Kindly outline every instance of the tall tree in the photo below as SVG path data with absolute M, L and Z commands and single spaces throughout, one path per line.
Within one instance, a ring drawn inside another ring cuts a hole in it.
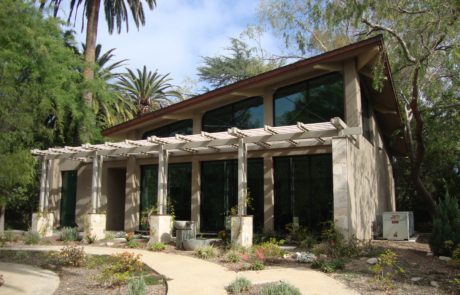
M 14 199 L 26 196 L 30 204 L 34 204 L 31 200 L 38 199 L 33 190 L 29 190 L 28 185 L 35 180 L 35 162 L 30 153 L 31 148 L 46 148 L 52 145 L 72 144 L 75 140 L 74 131 L 82 124 L 86 124 L 86 113 L 80 97 L 80 88 L 81 74 L 78 70 L 82 65 L 81 60 L 66 44 L 66 40 L 60 30 L 60 23 L 55 19 L 45 19 L 32 4 L 14 0 L 5 0 L 0 2 L 0 67 L 0 162 L 3 166 L 0 170 L 0 218 L 2 218 L 5 206 Z
M 147 70 L 145 65 L 142 70 L 138 69 L 134 71 L 127 69 L 127 73 L 119 76 L 117 86 L 122 96 L 134 102 L 138 107 L 138 115 L 148 112 L 153 111 L 173 103 L 178 100 L 182 100 L 182 96 L 174 87 L 170 82 L 169 74 L 163 75 L 159 74 L 157 71 L 153 72 Z
M 93 80 L 96 57 L 97 34 L 99 18 L 99 13 L 102 2 L 105 14 L 105 18 L 108 25 L 109 32 L 111 35 L 116 27 L 118 33 L 120 33 L 124 23 L 128 32 L 129 15 L 128 10 L 130 10 L 134 23 L 138 27 L 145 24 L 145 16 L 143 6 L 143 2 L 147 3 L 148 8 L 152 10 L 156 5 L 156 0 L 127 0 L 129 1 L 121 0 L 91 0 L 73 0 L 69 2 L 70 13 L 69 11 L 68 22 L 78 13 L 78 9 L 83 5 L 83 16 L 82 14 L 83 25 L 86 17 L 86 38 L 84 56 L 85 65 L 83 75 L 84 81 L 89 82 Z M 93 98 L 92 93 L 89 88 L 84 91 L 83 98 L 87 106 L 91 107 Z M 54 6 L 54 15 L 58 13 L 62 0 L 50 0 L 50 5 Z M 41 3 L 43 7 L 46 1 Z
M 236 38 L 231 38 L 231 46 L 225 49 L 231 54 L 229 56 L 225 55 L 210 57 L 203 57 L 203 61 L 204 65 L 198 68 L 198 75 L 201 81 L 208 83 L 214 88 L 221 87 L 256 75 L 276 68 L 282 65 L 283 60 L 264 60 L 261 56 L 257 56 L 255 48 L 251 47 L 246 43 Z
M 458 74 L 460 54 L 459 47 L 460 36 L 458 32 L 460 28 L 459 14 L 460 10 L 460 2 L 453 0 L 422 0 L 418 1 L 402 0 L 396 1 L 384 0 L 342 1 L 312 0 L 308 1 L 292 0 L 261 0 L 261 19 L 284 37 L 287 44 L 294 45 L 303 52 L 326 50 L 377 34 L 383 34 L 386 41 L 401 105 L 406 108 L 406 137 L 408 141 L 410 177 L 418 196 L 422 198 L 432 214 L 435 210 L 435 202 L 431 191 L 427 189 L 426 182 L 422 181 L 426 148 L 426 129 L 422 109 L 440 106 L 449 101 L 455 104 L 459 102 L 458 84 L 460 78 Z M 457 149 L 457 166 L 459 157 Z

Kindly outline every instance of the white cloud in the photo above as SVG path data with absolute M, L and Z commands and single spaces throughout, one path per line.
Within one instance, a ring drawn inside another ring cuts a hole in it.
M 201 64 L 201 56 L 215 55 L 224 53 L 224 47 L 229 46 L 229 37 L 238 37 L 247 26 L 256 22 L 256 9 L 257 1 L 237 0 L 233 1 L 219 0 L 195 0 L 191 1 L 177 0 L 158 0 L 156 8 L 151 12 L 145 7 L 146 25 L 137 30 L 134 24 L 130 23 L 130 29 L 128 33 L 124 29 L 120 35 L 116 33 L 109 35 L 102 10 L 100 17 L 98 35 L 98 43 L 102 44 L 104 49 L 116 48 L 115 53 L 118 59 L 128 59 L 127 66 L 131 68 L 139 68 L 145 65 L 152 70 L 157 69 L 162 73 L 170 73 L 176 84 L 186 77 L 196 77 L 196 68 Z M 277 47 L 275 40 L 270 36 L 264 36 L 262 44 L 270 51 Z M 78 40 L 83 41 L 85 35 L 79 32 Z M 80 26 L 77 22 L 76 27 L 79 31 Z

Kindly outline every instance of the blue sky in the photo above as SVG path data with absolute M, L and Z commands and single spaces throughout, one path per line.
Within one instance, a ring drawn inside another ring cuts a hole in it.
M 132 22 L 128 33 L 124 29 L 120 35 L 116 33 L 109 35 L 102 10 L 101 11 L 98 34 L 98 43 L 102 44 L 104 51 L 113 48 L 118 48 L 115 52 L 118 59 L 129 59 L 126 65 L 131 68 L 141 68 L 144 64 L 151 70 L 158 69 L 160 73 L 170 73 L 176 85 L 181 83 L 186 77 L 196 79 L 196 69 L 201 63 L 201 56 L 212 56 L 225 53 L 224 48 L 229 45 L 229 37 L 239 37 L 248 25 L 253 25 L 257 23 L 257 9 L 258 1 L 238 0 L 231 1 L 225 0 L 195 0 L 191 1 L 179 0 L 157 0 L 157 7 L 152 11 L 145 9 L 146 17 L 146 25 L 137 29 Z M 270 52 L 279 52 L 278 42 L 271 34 L 265 34 L 261 41 L 263 48 Z M 81 26 L 78 21 L 75 27 L 79 41 L 84 41 L 85 32 L 81 33 Z M 76 19 L 81 20 L 81 8 Z M 62 7 L 67 11 L 67 4 L 63 2 Z M 64 11 L 61 17 L 65 17 Z

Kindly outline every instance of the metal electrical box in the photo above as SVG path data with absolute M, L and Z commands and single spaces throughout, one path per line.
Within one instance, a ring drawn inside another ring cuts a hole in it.
M 414 234 L 414 219 L 413 212 L 384 212 L 382 217 L 383 219 L 383 238 L 390 240 L 409 240 Z

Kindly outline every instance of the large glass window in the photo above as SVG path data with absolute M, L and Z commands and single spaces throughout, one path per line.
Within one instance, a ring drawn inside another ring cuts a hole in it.
M 168 199 L 174 211 L 175 219 L 178 220 L 191 220 L 191 163 L 175 163 L 168 165 Z M 158 165 L 147 165 L 141 167 L 141 187 L 140 208 L 141 218 L 140 229 L 144 230 L 148 228 L 146 217 L 146 211 L 157 204 Z
M 237 160 L 226 160 L 224 161 L 213 161 L 201 162 L 201 214 L 200 223 L 202 232 L 217 232 L 225 228 L 225 218 L 229 213 L 231 208 L 237 206 L 238 198 L 238 183 Z M 264 212 L 263 207 L 263 159 L 248 159 L 248 190 L 252 199 L 252 203 L 248 210 L 248 214 L 254 216 L 254 231 L 261 232 L 263 228 L 263 216 Z
M 263 97 L 253 97 L 217 109 L 211 110 L 205 113 L 202 119 L 202 130 L 208 132 L 218 132 L 227 131 L 228 128 L 235 127 L 243 129 L 259 128 L 263 126 L 264 115 L 263 102 Z
M 193 132 L 193 120 L 189 119 L 188 120 L 184 120 L 180 121 L 170 124 L 145 132 L 142 137 L 144 139 L 151 136 L 164 137 L 172 137 L 176 135 L 176 134 L 185 135 L 191 135 Z
M 281 157 L 274 158 L 275 194 L 275 230 L 279 232 L 285 232 L 286 225 L 290 223 L 295 223 L 306 227 L 314 233 L 320 233 L 324 222 L 332 220 L 333 200 L 332 177 L 332 158 L 330 154 L 324 155 Z
M 274 95 L 274 126 L 293 125 L 299 122 L 308 123 L 327 122 L 334 117 L 344 117 L 344 95 L 342 74 L 334 73 L 309 80 L 278 89 Z

